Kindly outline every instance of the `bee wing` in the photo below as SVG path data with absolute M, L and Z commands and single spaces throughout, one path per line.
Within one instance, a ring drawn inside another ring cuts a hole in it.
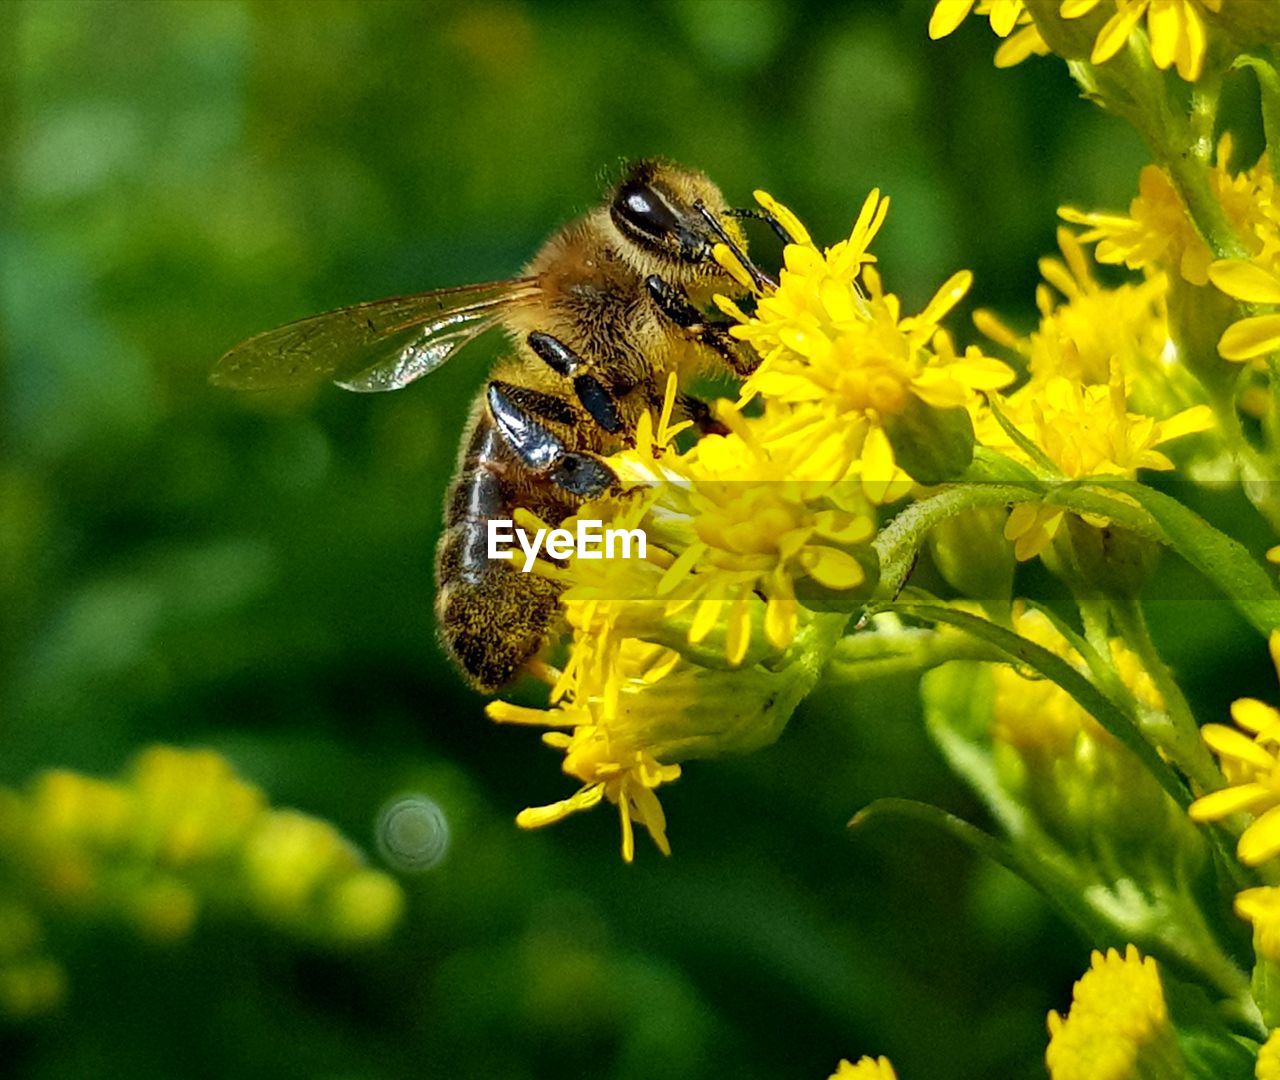
M 462 346 L 498 323 L 506 309 L 531 301 L 537 294 L 536 278 L 524 278 L 495 283 L 440 290 L 356 305 L 299 320 L 252 337 L 227 352 L 216 364 L 209 378 L 212 384 L 235 389 L 260 390 L 312 385 L 328 378 L 349 390 L 368 392 L 398 389 L 438 367 Z

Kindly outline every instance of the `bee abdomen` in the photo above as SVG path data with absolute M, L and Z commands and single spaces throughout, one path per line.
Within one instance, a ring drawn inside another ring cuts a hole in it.
M 467 445 L 461 468 L 450 489 L 445 512 L 445 527 L 436 551 L 436 611 L 440 637 L 449 653 L 477 688 L 489 692 L 512 681 L 526 662 L 539 651 L 556 612 L 560 588 L 537 573 L 523 573 L 516 562 L 488 558 L 488 522 L 513 516 L 513 504 L 507 478 L 516 465 L 498 449 L 500 437 L 483 411 Z

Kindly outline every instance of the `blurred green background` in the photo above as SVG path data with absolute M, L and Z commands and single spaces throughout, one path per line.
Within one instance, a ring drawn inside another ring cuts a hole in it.
M 910 680 L 811 698 L 777 747 L 748 759 L 694 764 L 664 795 L 675 854 L 666 861 L 644 842 L 633 867 L 619 861 L 616 814 L 604 809 L 534 835 L 515 830 L 515 811 L 569 794 L 570 783 L 531 732 L 495 729 L 433 641 L 431 557 L 464 410 L 502 342 L 492 339 L 405 393 L 366 397 L 325 389 L 305 400 L 226 394 L 205 385 L 210 364 L 237 340 L 290 319 L 357 300 L 512 275 L 554 227 L 591 204 L 621 158 L 658 153 L 706 169 L 740 205 L 762 186 L 795 208 L 828 243 L 846 233 L 869 187 L 887 190 L 894 206 L 877 248 L 889 283 L 913 309 L 955 268 L 975 270 L 975 301 L 1028 324 L 1038 255 L 1051 251 L 1058 204 L 1125 205 L 1145 153 L 1131 132 L 1080 101 L 1061 63 L 1034 60 L 1008 73 L 991 67 L 994 40 L 977 21 L 931 45 L 926 1 L 669 0 L 639 4 L 478 0 L 466 3 L 102 2 L 9 1 L 0 21 L 0 783 L 13 785 L 54 764 L 107 774 L 151 741 L 217 747 L 276 801 L 331 819 L 370 852 L 377 807 L 403 790 L 426 791 L 448 814 L 454 846 L 442 867 L 404 881 L 411 904 L 389 943 L 338 959 L 214 922 L 164 949 L 98 929 L 69 947 L 70 997 L 57 1015 L 0 1033 L 0 1071 L 18 1076 L 475 1077 L 826 1077 L 841 1056 L 888 1053 L 904 1079 L 1039 1075 L 1045 1010 L 1064 1006 L 1088 952 L 1027 888 L 913 825 L 849 834 L 844 822 L 872 797 L 900 793 L 979 813 L 924 738 Z M 1230 616 L 1168 602 L 1161 631 L 1179 660 L 1234 651 Z M 1203 668 L 1202 699 L 1230 696 L 1229 678 Z

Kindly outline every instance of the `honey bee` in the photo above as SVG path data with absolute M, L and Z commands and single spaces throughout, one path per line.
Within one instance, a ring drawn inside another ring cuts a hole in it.
M 758 362 L 753 352 L 705 314 L 715 292 L 743 292 L 712 255 L 715 244 L 726 244 L 761 286 L 770 280 L 747 259 L 739 218 L 760 213 L 731 210 L 717 187 L 704 174 L 659 159 L 632 163 L 601 204 L 553 234 L 517 279 L 361 304 L 301 320 L 251 338 L 223 355 L 210 376 L 214 385 L 251 390 L 305 385 L 327 379 L 348 390 L 366 392 L 397 390 L 436 369 L 465 345 L 493 326 L 506 329 L 513 346 L 474 403 L 465 427 L 436 554 L 436 612 L 441 640 L 471 685 L 487 692 L 509 683 L 542 648 L 555 621 L 560 587 L 544 576 L 520 573 L 512 562 L 487 558 L 488 520 L 510 518 L 515 507 L 525 507 L 553 527 L 618 482 L 603 458 L 629 444 L 640 414 L 660 406 L 670 372 L 679 378 L 711 366 L 745 377 Z M 716 429 L 706 404 L 682 393 L 679 408 L 705 431 Z

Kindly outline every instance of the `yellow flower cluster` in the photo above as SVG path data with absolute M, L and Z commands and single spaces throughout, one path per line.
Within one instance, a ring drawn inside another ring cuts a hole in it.
M 1151 56 L 1158 67 L 1164 69 L 1174 66 L 1183 79 L 1193 83 L 1200 78 L 1207 52 L 1207 30 L 1204 18 L 1204 11 L 1216 13 L 1221 10 L 1224 0 L 1115 0 L 1104 5 L 1113 12 L 1099 30 L 1090 59 L 1093 64 L 1104 63 L 1120 52 L 1145 16 Z M 1105 0 L 1063 0 L 1060 13 L 1064 19 L 1079 18 L 1094 12 Z
M 911 480 L 897 460 L 890 433 L 894 420 L 915 407 L 943 410 L 973 406 L 982 394 L 1007 387 L 1016 378 L 1012 368 L 972 347 L 960 356 L 939 324 L 968 291 L 973 276 L 965 270 L 952 276 L 918 315 L 903 315 L 898 297 L 884 291 L 868 247 L 885 220 L 889 201 L 874 190 L 868 197 L 849 239 L 820 251 L 790 213 L 761 191 L 755 194 L 763 207 L 796 231 L 784 249 L 784 264 L 777 289 L 758 297 L 755 312 L 749 316 L 734 302 L 718 296 L 718 305 L 738 323 L 730 333 L 753 346 L 762 359 L 759 367 L 744 385 L 741 406 L 757 395 L 787 408 L 786 416 L 760 438 L 769 447 L 784 441 L 796 455 L 830 463 L 832 478 L 859 477 L 867 497 L 877 504 L 905 495 Z M 744 287 L 754 290 L 753 278 L 725 258 L 726 269 L 736 271 Z
M 1107 16 L 1098 29 L 1089 62 L 1102 65 L 1117 55 L 1140 28 L 1145 16 L 1146 39 L 1153 62 L 1163 70 L 1174 66 L 1181 77 L 1191 83 L 1200 79 L 1208 51 L 1208 30 L 1205 13 L 1218 13 L 1226 0 L 1061 0 L 1057 16 L 1063 20 L 1075 20 L 1101 11 Z M 937 0 L 929 25 L 929 37 L 936 39 L 952 33 L 970 12 L 988 17 L 992 31 L 1005 40 L 995 56 L 997 67 L 1009 67 L 1032 55 L 1047 55 L 1051 50 L 1022 0 L 954 0 Z
M 58 920 L 123 921 L 150 938 L 167 941 L 188 935 L 203 910 L 261 918 L 287 931 L 325 943 L 352 944 L 383 938 L 397 921 L 404 897 L 389 877 L 366 868 L 358 852 L 328 824 L 293 811 L 271 810 L 260 790 L 237 777 L 226 759 L 210 751 L 155 747 L 140 753 L 120 780 L 101 780 L 63 769 L 44 773 L 24 792 L 0 791 L 0 950 L 0 1006 L 16 1012 L 37 1011 L 54 1003 L 61 984 L 59 969 L 39 951 L 44 927 Z
M 1234 174 L 1229 168 L 1234 146 L 1229 134 L 1222 137 L 1213 167 L 1207 173 L 1208 187 L 1237 239 L 1249 253 L 1247 258 L 1217 259 L 1194 226 L 1167 172 L 1153 164 L 1144 168 L 1139 179 L 1139 196 L 1131 203 L 1128 215 L 1087 213 L 1066 207 L 1060 212 L 1066 220 L 1087 226 L 1080 240 L 1097 243 L 1097 258 L 1103 263 L 1122 263 L 1134 269 L 1175 272 L 1192 285 L 1203 286 L 1209 283 L 1244 304 L 1272 308 L 1280 306 L 1280 206 L 1268 154 L 1263 154 L 1253 165 Z M 1280 349 L 1280 314 L 1263 311 L 1234 321 L 1222 335 L 1218 350 L 1225 360 L 1247 361 Z
M 1026 338 L 1019 337 L 986 310 L 975 314 L 975 324 L 996 341 L 1022 355 L 1030 367 L 1031 379 L 1005 400 L 974 411 L 978 441 L 1030 468 L 1045 479 L 1133 478 L 1139 469 L 1171 470 L 1173 463 L 1158 447 L 1180 437 L 1212 427 L 1213 412 L 1204 404 L 1181 406 L 1198 393 L 1192 380 L 1178 364 L 1169 337 L 1163 299 L 1164 279 L 1156 274 L 1140 284 L 1123 284 L 1112 290 L 1099 285 L 1079 241 L 1063 229 L 1057 235 L 1064 260 L 1044 259 L 1039 266 L 1045 282 L 1037 291 L 1040 325 Z M 1043 553 L 1061 527 L 1066 513 L 1056 506 L 1022 503 L 1011 511 L 1005 533 L 1021 561 Z M 1140 399 L 1153 413 L 1173 413 L 1164 419 L 1129 409 L 1130 398 Z
M 1113 948 L 1105 954 L 1093 951 L 1090 970 L 1074 985 L 1072 1005 L 1066 1018 L 1051 1010 L 1048 1019 L 1050 1041 L 1045 1058 L 1052 1080 L 1178 1080 L 1186 1075 L 1186 1064 L 1177 1045 L 1155 959 L 1141 957 L 1134 945 L 1128 945 L 1123 956 Z

